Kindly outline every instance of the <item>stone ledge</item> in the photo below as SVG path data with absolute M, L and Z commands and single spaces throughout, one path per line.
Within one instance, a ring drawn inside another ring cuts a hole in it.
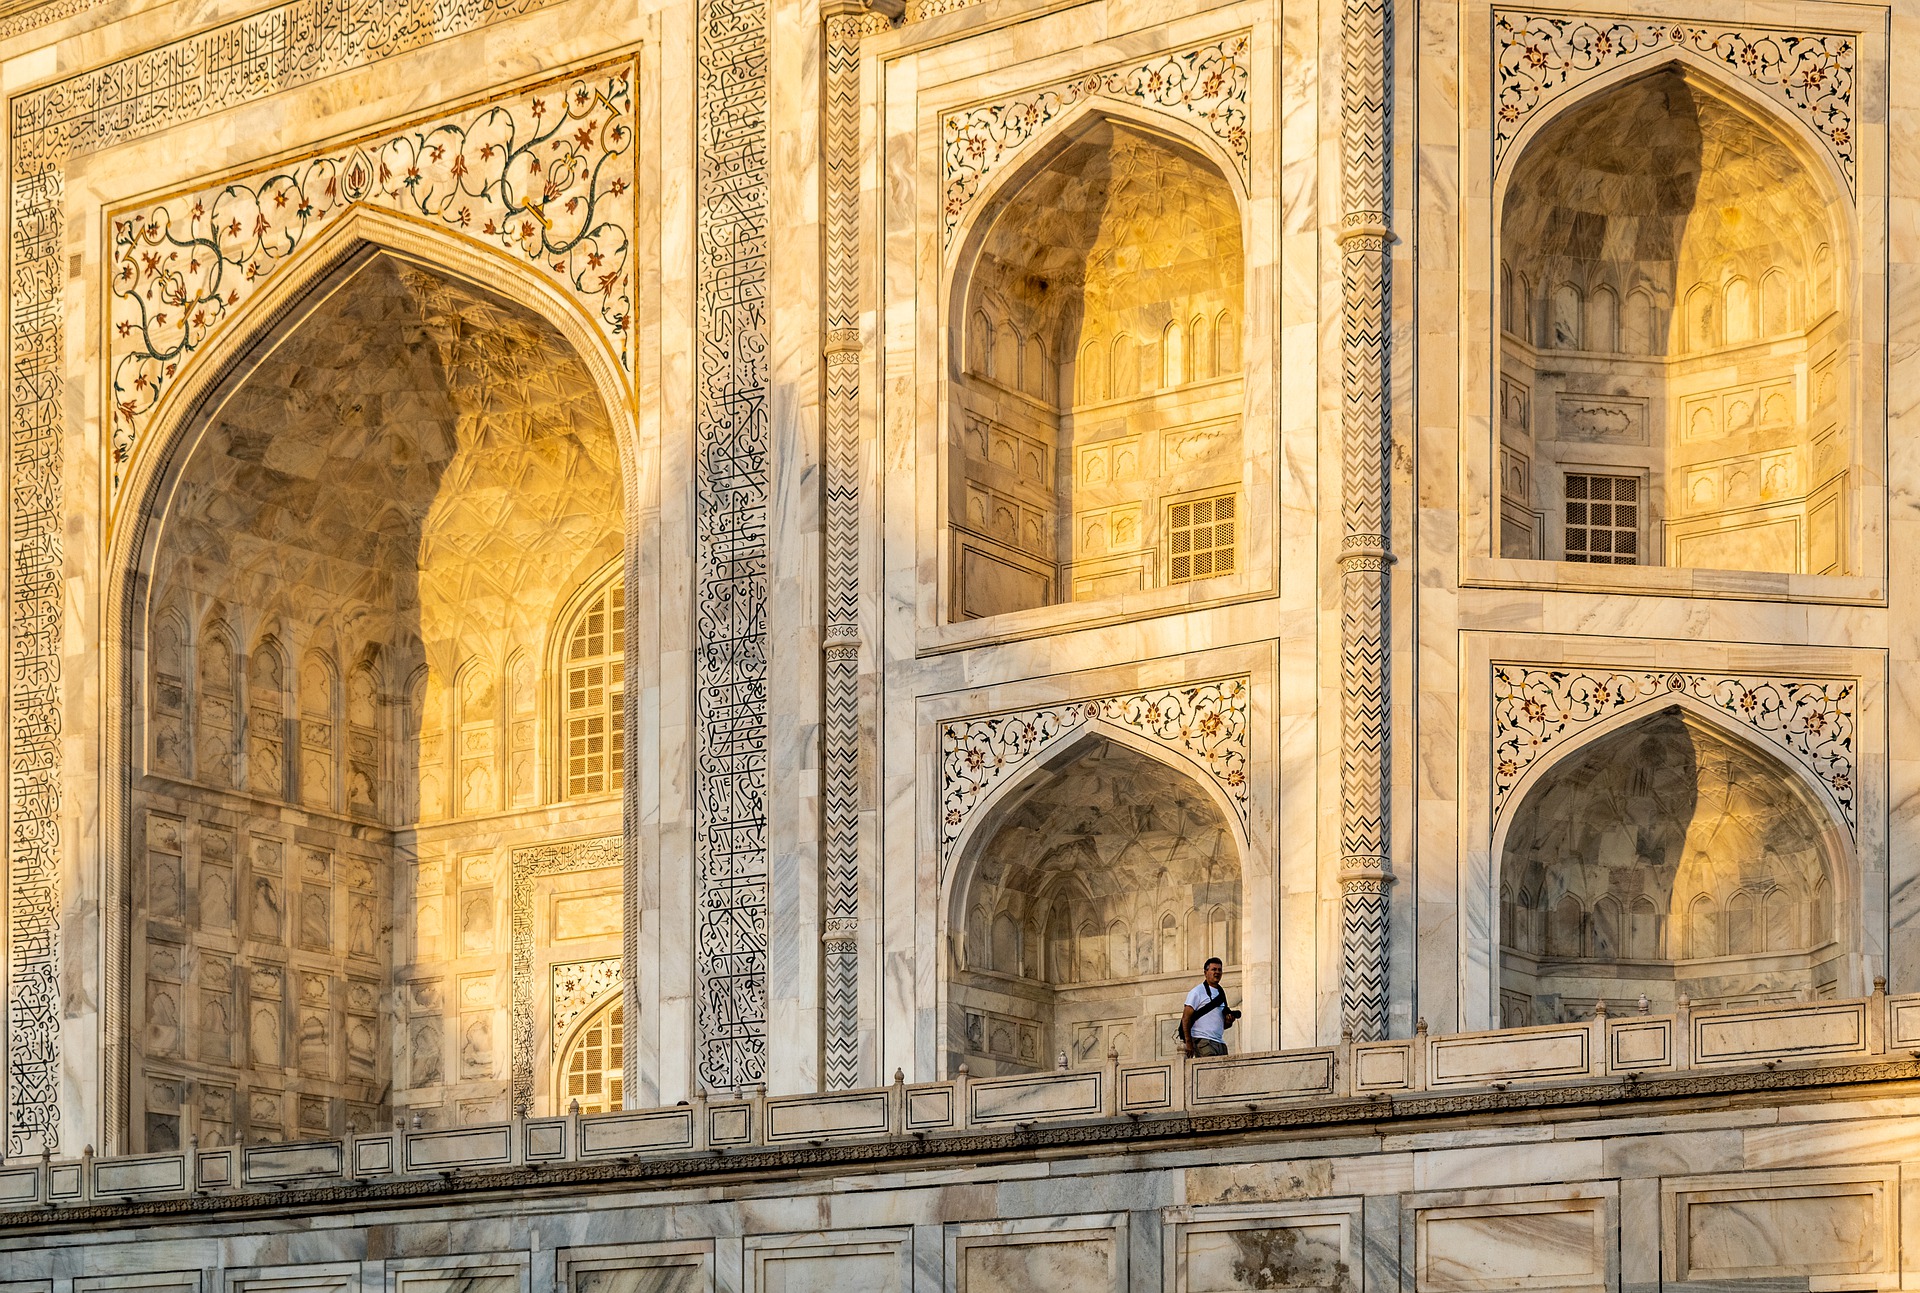
M 300 1188 L 249 1191 L 0 1212 L 0 1234 L 62 1233 L 84 1228 L 148 1226 L 171 1220 L 188 1223 L 263 1212 L 283 1215 L 443 1204 L 453 1198 L 589 1187 L 648 1190 L 765 1177 L 769 1174 L 806 1175 L 937 1166 L 958 1159 L 1028 1158 L 1054 1150 L 1080 1157 L 1242 1137 L 1270 1140 L 1296 1134 L 1357 1127 L 1373 1134 L 1439 1129 L 1434 1124 L 1479 1123 L 1488 1115 L 1519 1114 L 1527 1121 L 1567 1122 L 1602 1112 L 1660 1113 L 1669 1102 L 1708 1099 L 1754 1107 L 1855 1095 L 1884 1099 L 1891 1088 L 1920 1086 L 1920 1058 L 1813 1067 L 1610 1080 L 1449 1094 L 1379 1095 L 1263 1109 L 1252 1101 L 1244 1112 L 1121 1117 L 987 1132 L 967 1131 L 793 1148 L 766 1147 L 560 1165 L 456 1172 L 432 1178 L 391 1178 Z

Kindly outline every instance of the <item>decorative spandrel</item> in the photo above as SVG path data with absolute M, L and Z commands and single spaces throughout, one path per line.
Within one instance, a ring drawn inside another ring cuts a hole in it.
M 1168 748 L 1212 780 L 1231 804 L 1243 834 L 1249 827 L 1251 795 L 1248 781 L 1250 680 L 1241 676 L 949 721 L 942 726 L 941 834 L 942 872 L 952 863 L 973 814 L 993 790 L 1033 762 L 1037 756 L 1090 725 L 1099 724 L 1127 731 Z
M 1495 167 L 1538 109 L 1601 73 L 1641 60 L 1650 65 L 1684 51 L 1746 82 L 1796 116 L 1824 141 L 1850 186 L 1857 188 L 1856 68 L 1858 48 L 1856 35 L 1844 32 L 1744 26 L 1726 27 L 1620 16 L 1548 14 L 1500 10 L 1493 14 L 1495 66 L 1494 159 Z
M 943 246 L 949 249 L 965 212 L 991 179 L 1049 126 L 1086 101 L 1104 97 L 1183 119 L 1199 127 L 1232 157 L 1243 182 L 1251 173 L 1249 36 L 1241 33 L 1207 44 L 1084 75 L 992 103 L 951 111 L 942 118 Z
M 577 298 L 625 369 L 631 371 L 632 283 L 630 261 L 635 213 L 633 66 L 623 63 L 532 88 L 513 97 L 318 154 L 268 171 L 223 180 L 146 207 L 112 213 L 110 227 L 113 256 L 109 326 L 111 507 L 154 412 L 202 347 L 247 299 L 352 207 L 362 205 L 420 218 L 533 266 Z
M 1857 830 L 1858 797 L 1856 731 L 1858 682 L 1848 678 L 1792 678 L 1657 671 L 1622 671 L 1574 666 L 1549 668 L 1519 664 L 1493 665 L 1493 816 L 1495 821 L 1530 768 L 1579 731 L 1604 719 L 1638 710 L 1651 712 L 1683 696 L 1755 734 L 1763 742 L 1805 767 L 1832 795 L 1850 831 Z

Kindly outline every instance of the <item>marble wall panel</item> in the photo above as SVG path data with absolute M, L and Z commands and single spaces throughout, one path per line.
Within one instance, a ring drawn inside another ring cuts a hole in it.
M 1667 1280 L 1692 1281 L 1843 1276 L 1885 1278 L 1898 1268 L 1896 1221 L 1900 1174 L 1893 1168 L 1872 1169 L 1820 1169 L 1672 1178 L 1661 1181 L 1664 1276 Z
M 1610 1290 L 1618 1288 L 1617 1199 L 1610 1184 L 1587 1191 L 1558 1187 L 1411 1196 L 1405 1202 L 1408 1232 L 1405 1236 L 1414 1287 L 1422 1293 L 1478 1293 L 1483 1290 L 1572 1289 Z

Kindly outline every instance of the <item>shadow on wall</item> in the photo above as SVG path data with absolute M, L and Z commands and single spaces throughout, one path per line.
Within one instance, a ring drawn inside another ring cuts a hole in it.
M 1501 1026 L 1521 1026 L 1590 1017 L 1602 998 L 1616 1015 L 1645 995 L 1656 1013 L 1669 1011 L 1681 995 L 1702 1006 L 1787 1002 L 1839 992 L 1848 950 L 1837 914 L 1836 882 L 1848 859 L 1830 815 L 1776 758 L 1683 711 L 1668 710 L 1598 739 L 1549 771 L 1517 807 L 1503 850 L 1501 874 Z

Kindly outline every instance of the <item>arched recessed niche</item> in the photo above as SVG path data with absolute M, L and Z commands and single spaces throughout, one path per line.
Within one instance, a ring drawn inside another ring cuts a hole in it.
M 1188 775 L 1125 744 L 1095 734 L 1036 769 L 1000 803 L 968 850 L 952 896 L 949 951 L 949 1062 L 980 1076 L 1051 1069 L 1063 1051 L 1074 1064 L 1101 1059 L 1111 1048 L 1134 1060 L 1172 1053 L 1174 1019 L 1208 956 L 1226 961 L 1228 996 L 1238 1005 L 1242 866 L 1231 822 L 1211 796 Z
M 1129 125 L 1102 121 L 1087 126 L 1019 181 L 977 241 L 954 292 L 947 509 L 952 538 L 950 619 L 962 620 L 1209 579 L 1244 567 L 1242 331 L 1245 323 L 1244 256 L 1240 207 L 1232 186 L 1217 166 L 1183 144 Z
M 148 642 L 124 724 L 146 738 L 130 796 L 128 1145 L 136 1151 L 326 1136 L 386 1126 L 396 1110 L 506 1109 L 505 1026 L 493 1020 L 507 943 L 496 931 L 509 879 L 493 860 L 500 839 L 527 825 L 505 815 L 517 805 L 537 811 L 538 685 L 519 663 L 545 658 L 560 612 L 624 550 L 623 488 L 613 421 L 585 359 L 537 312 L 408 256 L 368 251 L 313 286 L 297 313 L 235 360 L 233 386 L 183 431 L 171 475 L 146 498 L 145 598 L 129 597 L 125 641 Z M 619 930 L 574 942 L 575 955 L 618 949 Z M 617 822 L 618 786 L 598 796 Z
M 1646 995 L 1652 1011 L 1668 1012 L 1681 996 L 1700 1006 L 1786 1002 L 1851 993 L 1863 986 L 1848 982 L 1852 942 L 1839 899 L 1853 884 L 1851 851 L 1827 807 L 1777 758 L 1683 709 L 1661 712 L 1598 738 L 1546 771 L 1516 808 L 1502 847 L 1500 878 L 1500 1020 L 1507 1027 L 1590 1017 L 1602 999 L 1616 1015 Z
M 1823 166 L 1771 109 L 1676 64 L 1599 91 L 1542 126 L 1513 164 L 1499 215 L 1497 550 L 1501 556 L 1613 565 L 1657 565 L 1796 573 L 1851 574 L 1858 446 L 1854 399 L 1859 344 L 1847 276 L 1846 199 Z

